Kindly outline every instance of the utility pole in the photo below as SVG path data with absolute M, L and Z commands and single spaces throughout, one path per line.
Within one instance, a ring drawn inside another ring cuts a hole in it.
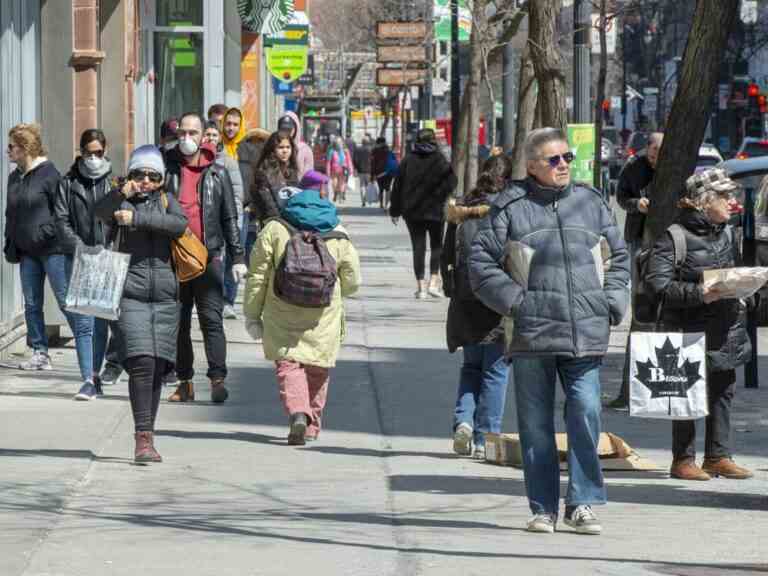
M 621 37 L 622 45 L 622 61 L 623 65 L 622 76 L 621 114 L 622 116 L 622 132 L 626 131 L 627 127 L 627 109 L 628 105 L 627 94 L 627 65 L 626 42 L 627 26 L 623 24 Z
M 516 122 L 515 116 L 516 112 L 515 93 L 516 85 L 515 64 L 515 52 L 511 43 L 507 43 L 503 49 L 503 82 L 502 86 L 503 112 L 503 148 L 506 153 L 510 153 L 515 145 L 514 138 L 515 138 Z
M 574 112 L 573 116 L 575 123 L 587 123 L 591 122 L 590 89 L 591 82 L 590 61 L 591 57 L 589 43 L 591 23 L 591 3 L 587 0 L 574 0 L 574 55 L 573 78 L 574 94 L 573 98 Z
M 456 145 L 458 139 L 460 110 L 461 106 L 460 99 L 460 83 L 459 60 L 460 56 L 459 51 L 460 47 L 459 38 L 459 0 L 451 0 L 450 4 L 451 6 L 451 107 L 452 147 Z
M 434 0 L 427 0 L 425 17 L 427 29 L 426 48 L 426 56 L 428 71 L 424 86 L 421 90 L 420 106 L 421 110 L 420 116 L 422 120 L 431 119 L 433 116 L 433 75 L 432 75 L 434 55 L 433 49 L 434 39 Z

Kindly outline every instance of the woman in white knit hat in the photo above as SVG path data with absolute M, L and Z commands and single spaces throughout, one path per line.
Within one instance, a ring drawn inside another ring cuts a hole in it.
M 120 359 L 129 375 L 129 391 L 135 426 L 135 461 L 139 463 L 162 462 L 161 457 L 154 448 L 153 433 L 164 375 L 171 371 L 176 357 L 176 344 L 179 319 L 178 296 L 178 282 L 172 265 L 171 254 L 172 240 L 183 235 L 188 225 L 187 218 L 174 197 L 163 193 L 165 166 L 159 149 L 148 145 L 137 148 L 130 157 L 127 180 L 97 204 L 96 215 L 119 229 L 117 249 L 132 256 L 121 304 L 121 314 L 116 326 L 121 344 Z

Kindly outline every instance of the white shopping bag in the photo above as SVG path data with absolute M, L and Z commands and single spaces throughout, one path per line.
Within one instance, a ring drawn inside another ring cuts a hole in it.
M 115 321 L 119 318 L 121 300 L 130 262 L 130 255 L 103 248 L 84 248 L 78 245 L 74 258 L 72 272 L 65 301 L 65 309 L 69 312 Z
M 371 181 L 367 186 L 365 191 L 366 195 L 366 203 L 371 204 L 376 204 L 379 200 L 379 189 L 378 185 L 376 181 Z
M 630 336 L 630 416 L 675 420 L 689 420 L 702 418 L 708 415 L 706 372 L 706 339 L 704 333 L 658 332 L 633 332 Z

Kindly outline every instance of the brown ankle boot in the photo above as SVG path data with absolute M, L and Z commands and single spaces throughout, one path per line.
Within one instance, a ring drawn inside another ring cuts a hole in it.
M 168 402 L 194 402 L 194 390 L 192 381 L 180 381 L 175 391 L 168 398 Z
M 135 452 L 134 461 L 137 463 L 157 463 L 162 462 L 162 458 L 156 450 L 155 450 L 153 442 L 153 433 L 149 431 L 135 432 Z
M 752 477 L 753 473 L 749 470 L 743 467 L 737 465 L 734 461 L 729 458 L 705 458 L 702 469 L 712 477 L 716 477 L 720 476 L 729 479 L 747 479 Z
M 693 458 L 688 458 L 677 461 L 674 461 L 670 470 L 670 476 L 681 480 L 702 481 L 710 480 L 709 474 L 697 466 Z
M 225 380 L 222 378 L 211 379 L 211 401 L 215 403 L 222 403 L 226 401 L 228 397 L 228 391 L 225 386 Z

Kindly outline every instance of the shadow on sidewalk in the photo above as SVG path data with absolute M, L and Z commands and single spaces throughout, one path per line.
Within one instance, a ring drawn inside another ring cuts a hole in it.
M 673 480 L 666 483 L 640 484 L 611 482 L 607 484 L 608 501 L 635 504 L 667 506 L 696 507 L 731 510 L 768 511 L 768 498 L 761 494 L 752 494 L 696 490 L 689 488 L 690 484 Z M 490 494 L 525 497 L 526 493 L 524 481 L 518 478 L 500 477 L 495 478 L 464 476 L 423 475 L 393 475 L 389 477 L 391 491 L 408 492 L 440 493 L 457 495 L 478 494 Z M 561 494 L 565 494 L 568 485 L 564 481 L 561 485 Z
M 246 432 L 237 432 L 227 433 L 221 432 L 199 431 L 165 430 L 161 429 L 155 431 L 155 435 L 161 437 L 170 437 L 186 439 L 225 440 L 264 444 L 285 446 L 286 442 L 284 437 L 271 436 Z
M 126 458 L 99 456 L 88 450 L 45 449 L 16 449 L 0 448 L 0 458 L 5 457 L 43 457 L 62 458 L 85 459 L 100 462 L 119 462 L 133 464 L 133 460 Z

